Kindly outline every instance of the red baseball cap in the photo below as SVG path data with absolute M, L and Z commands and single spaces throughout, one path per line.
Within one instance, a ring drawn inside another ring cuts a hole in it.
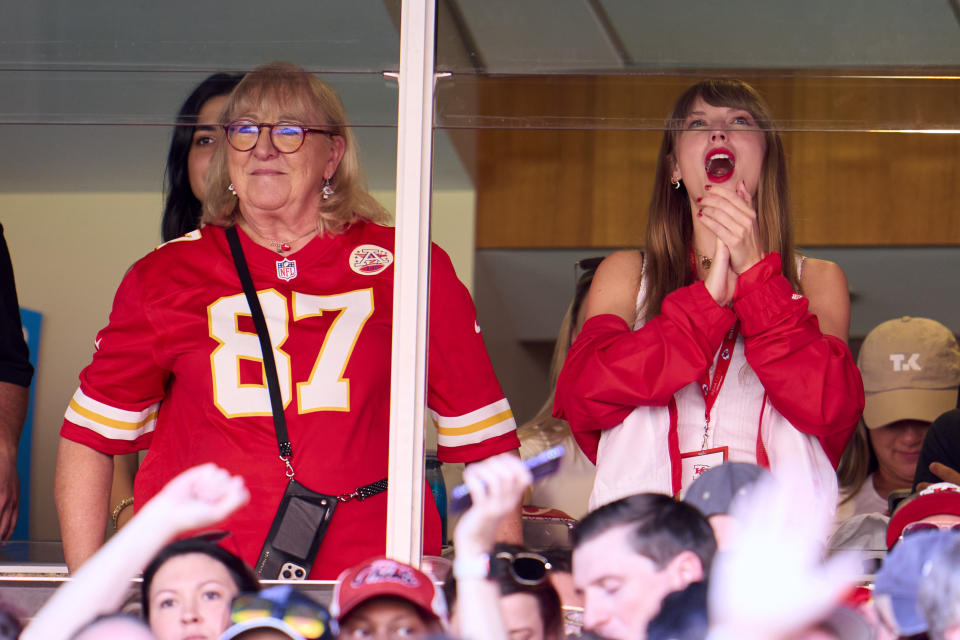
M 413 604 L 429 618 L 437 620 L 446 626 L 447 620 L 447 607 L 442 593 L 427 575 L 412 566 L 384 557 L 377 557 L 345 570 L 340 574 L 335 585 L 331 605 L 331 614 L 340 621 L 360 605 L 371 599 L 382 596 L 397 597 Z
M 944 514 L 960 516 L 960 486 L 951 483 L 943 482 L 931 485 L 922 491 L 919 495 L 902 506 L 892 516 L 887 529 L 886 538 L 887 548 L 892 549 L 899 539 L 905 527 L 909 524 L 930 516 Z

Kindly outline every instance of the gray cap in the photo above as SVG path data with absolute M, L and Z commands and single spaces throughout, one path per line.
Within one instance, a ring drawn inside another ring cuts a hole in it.
M 707 470 L 691 484 L 683 500 L 700 510 L 707 517 L 719 514 L 728 514 L 735 498 L 748 494 L 760 478 L 770 473 L 756 464 L 736 462 L 728 462 Z
M 863 567 L 863 574 L 872 575 L 876 572 L 887 552 L 886 533 L 890 518 L 880 513 L 868 513 L 855 515 L 842 522 L 829 539 L 828 548 L 830 554 L 843 550 L 860 551 Z

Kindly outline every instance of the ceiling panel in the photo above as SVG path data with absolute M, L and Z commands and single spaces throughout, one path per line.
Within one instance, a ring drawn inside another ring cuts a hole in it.
M 456 0 L 468 30 L 474 41 L 488 73 L 544 73 L 616 68 L 620 66 L 619 57 L 586 0 L 517 1 L 513 0 Z
M 950 0 L 906 2 L 900 0 L 808 0 L 804 2 L 781 0 L 749 0 L 662 2 L 627 0 L 600 0 L 638 68 L 786 68 L 942 65 L 960 65 L 960 31 Z
M 63 0 L 2 1 L 4 21 L 0 21 L 0 63 L 4 66 L 22 65 L 34 68 L 38 66 L 157 69 L 243 70 L 273 59 L 291 60 L 311 69 L 346 72 L 396 70 L 399 57 L 399 36 L 388 10 L 397 8 L 401 0 L 274 0 L 268 3 L 240 0 L 228 3 L 185 0 L 104 2 Z

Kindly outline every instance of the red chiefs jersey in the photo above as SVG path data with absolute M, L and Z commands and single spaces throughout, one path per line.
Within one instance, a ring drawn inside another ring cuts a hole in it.
M 180 471 L 210 461 L 245 477 L 251 503 L 212 529 L 228 529 L 241 556 L 252 565 L 256 561 L 287 483 L 278 451 L 258 339 L 222 227 L 209 226 L 164 245 L 135 264 L 118 288 L 108 326 L 96 336 L 97 349 L 66 412 L 60 435 L 106 454 L 123 454 L 149 448 L 135 482 L 135 505 L 143 505 Z M 342 234 L 318 237 L 290 257 L 283 257 L 239 234 L 270 332 L 298 481 L 317 492 L 338 495 L 387 476 L 393 283 L 394 229 L 359 221 Z M 433 245 L 431 259 L 428 382 L 428 407 L 439 434 L 438 457 L 445 462 L 475 461 L 519 446 L 514 418 L 496 380 L 477 325 L 474 306 L 445 252 Z M 310 578 L 334 578 L 344 568 L 385 550 L 386 492 L 365 500 L 342 503 L 337 508 Z M 439 553 L 439 517 L 431 499 L 425 503 L 425 553 Z

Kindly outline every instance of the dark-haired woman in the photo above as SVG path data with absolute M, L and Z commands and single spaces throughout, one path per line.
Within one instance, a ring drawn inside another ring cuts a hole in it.
M 834 469 L 863 409 L 863 386 L 848 348 L 849 298 L 845 276 L 837 264 L 801 257 L 793 250 L 784 151 L 765 104 L 753 88 L 739 81 L 717 80 L 698 83 L 681 95 L 668 122 L 659 155 L 644 252 L 624 251 L 611 255 L 599 266 L 586 302 L 586 320 L 560 374 L 555 413 L 569 421 L 582 448 L 598 465 L 590 508 L 633 493 L 651 491 L 677 495 L 704 470 L 728 460 L 756 463 L 776 471 L 782 465 L 802 466 L 828 506 L 835 502 L 837 487 Z
M 180 640 L 184 638 L 215 640 L 230 624 L 231 601 L 240 593 L 259 591 L 259 583 L 249 567 L 237 556 L 217 545 L 202 538 L 189 538 L 174 542 L 161 549 L 144 571 L 141 587 L 141 602 L 144 617 L 158 640 Z
M 213 154 L 223 138 L 222 127 L 218 126 L 217 118 L 230 93 L 242 79 L 242 74 L 217 73 L 208 77 L 197 86 L 186 99 L 178 112 L 167 159 L 165 175 L 165 202 L 161 225 L 162 238 L 164 242 L 170 241 L 198 228 L 200 223 L 205 177 Z

